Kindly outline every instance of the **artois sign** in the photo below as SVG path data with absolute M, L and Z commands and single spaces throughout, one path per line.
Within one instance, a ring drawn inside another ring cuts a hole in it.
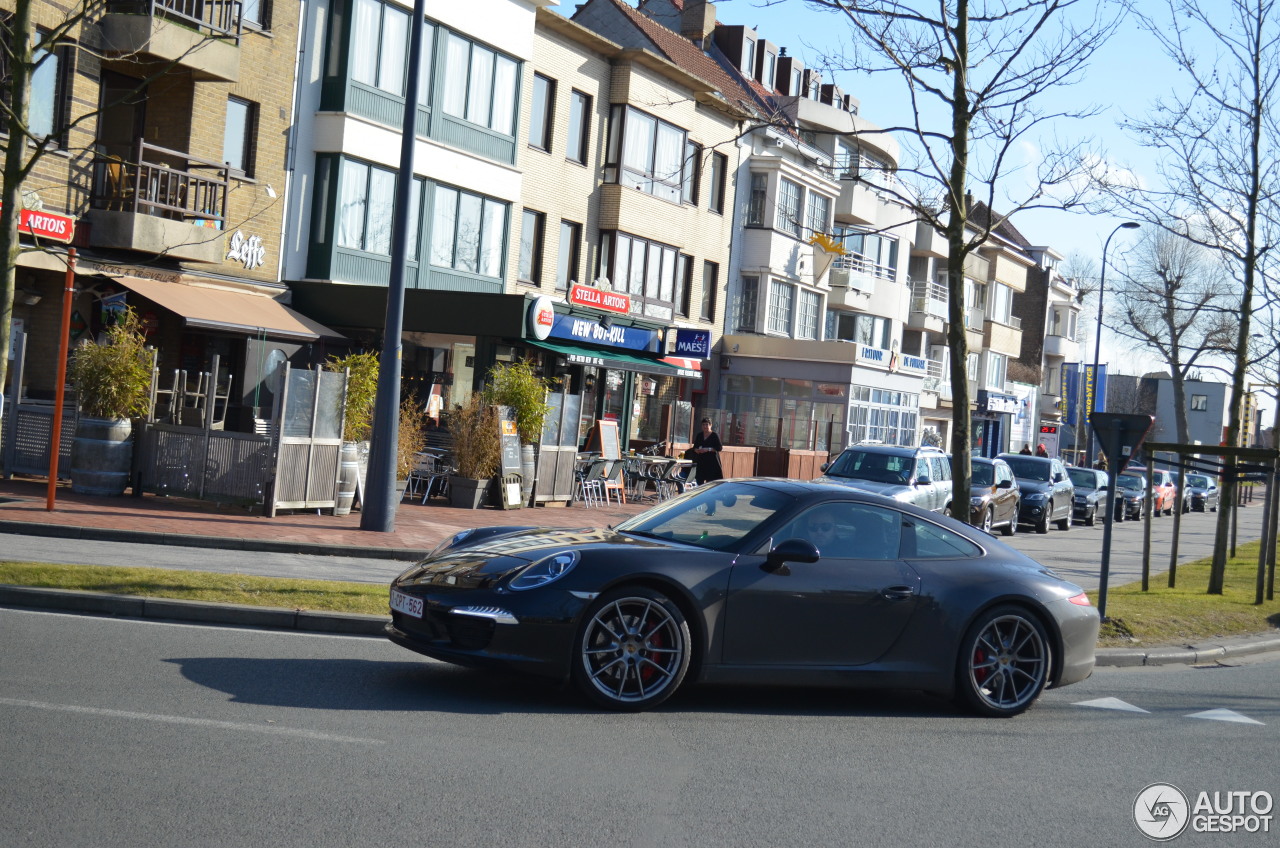
M 68 216 L 38 210 L 22 209 L 20 215 L 18 227 L 19 232 L 29 234 L 39 238 L 52 240 L 64 243 L 68 243 L 72 241 L 74 234 L 74 219 Z

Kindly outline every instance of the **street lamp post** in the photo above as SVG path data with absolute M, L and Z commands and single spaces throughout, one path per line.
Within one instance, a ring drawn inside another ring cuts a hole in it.
M 1135 229 L 1140 227 L 1139 223 L 1130 221 L 1119 224 L 1108 236 L 1104 243 L 1100 279 L 1097 330 L 1092 370 L 1092 381 L 1093 391 L 1086 404 L 1085 418 L 1094 410 L 1089 407 L 1096 406 L 1099 386 L 1100 349 L 1103 326 L 1103 310 L 1105 290 L 1105 279 L 1109 244 L 1113 236 L 1122 229 Z M 1091 467 L 1095 462 L 1095 438 L 1090 427 L 1088 445 L 1087 462 Z

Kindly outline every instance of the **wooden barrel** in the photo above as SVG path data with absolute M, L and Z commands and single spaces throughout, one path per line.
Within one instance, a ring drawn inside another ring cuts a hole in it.
M 121 496 L 129 483 L 132 457 L 131 422 L 127 419 L 80 418 L 71 449 L 71 476 L 73 493 L 102 496 Z
M 340 451 L 340 462 L 336 501 L 334 515 L 346 515 L 350 513 L 355 499 L 358 473 L 358 447 L 356 442 L 343 442 Z
M 534 487 L 536 468 L 536 447 L 532 444 L 521 444 L 521 504 L 528 506 L 532 506 L 532 495 Z

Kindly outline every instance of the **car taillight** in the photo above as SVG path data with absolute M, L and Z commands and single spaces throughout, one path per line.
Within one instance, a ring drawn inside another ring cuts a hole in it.
M 1091 606 L 1091 602 L 1086 593 L 1082 593 L 1069 598 L 1068 601 L 1073 604 L 1084 606 Z

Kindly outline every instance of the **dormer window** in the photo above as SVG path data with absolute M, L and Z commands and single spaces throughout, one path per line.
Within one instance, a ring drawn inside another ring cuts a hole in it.
M 754 39 L 744 37 L 741 70 L 748 77 L 754 77 L 755 55 L 756 44 Z

